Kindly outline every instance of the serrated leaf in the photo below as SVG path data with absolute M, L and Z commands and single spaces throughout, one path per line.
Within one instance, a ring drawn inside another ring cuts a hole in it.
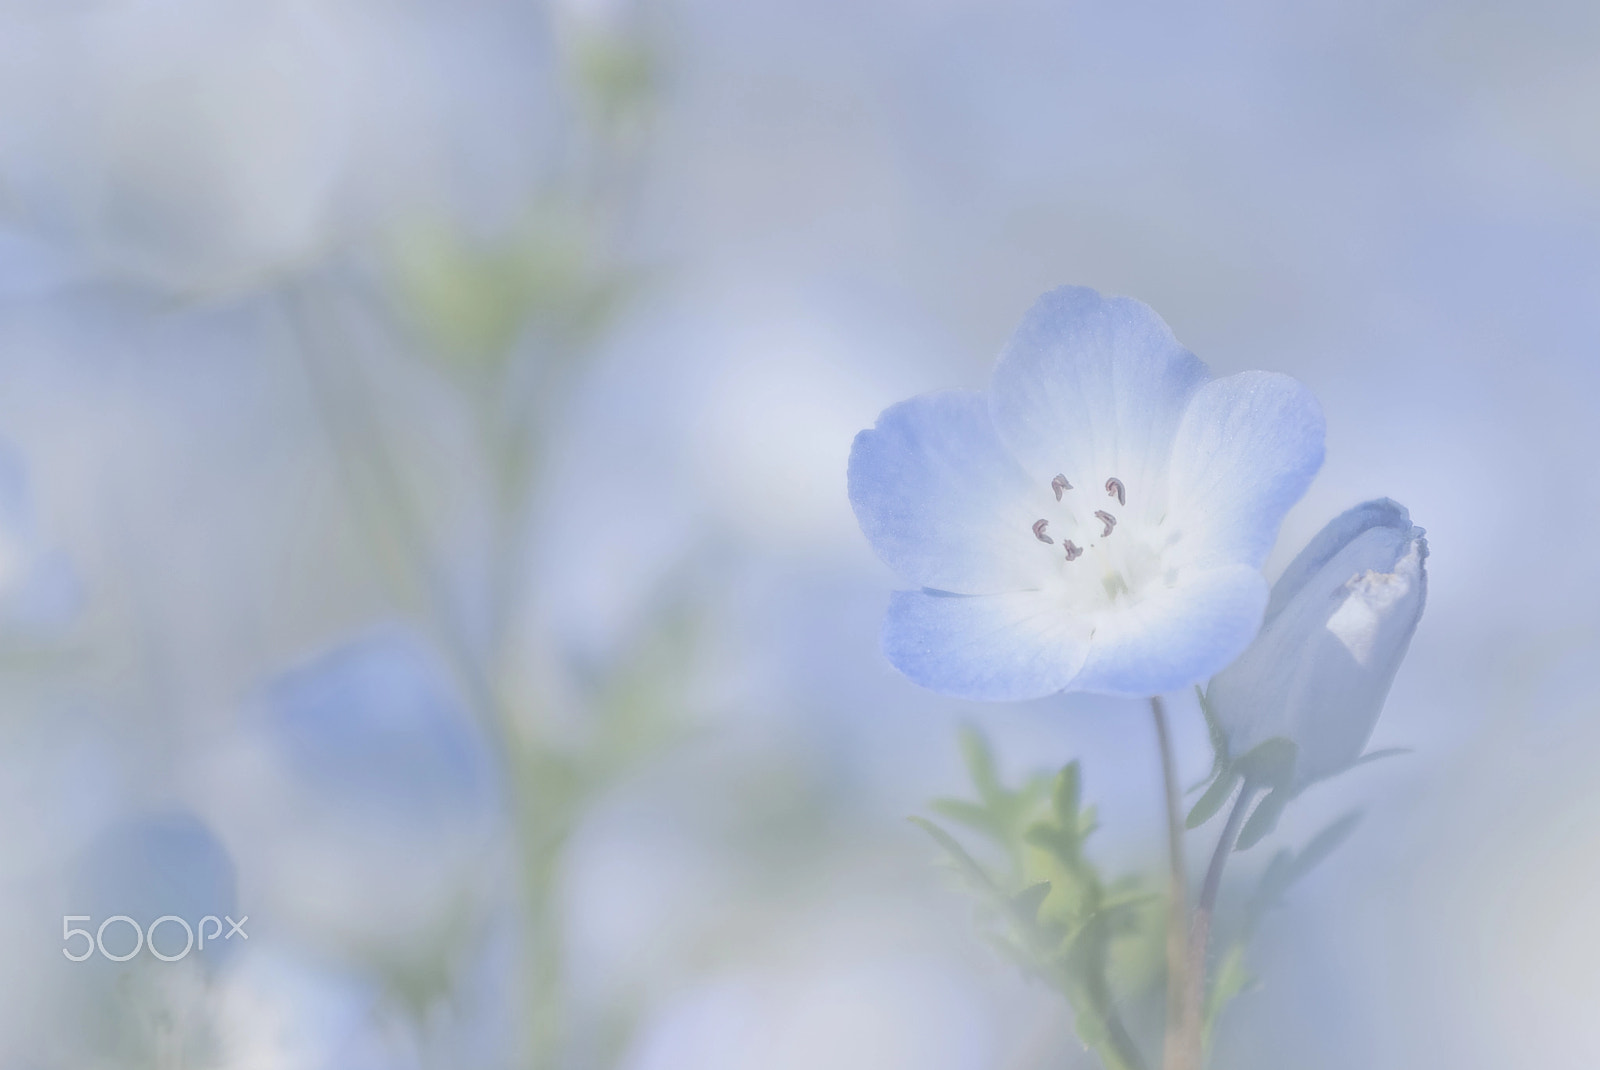
M 949 832 L 930 820 L 916 816 L 907 819 L 924 830 L 944 849 L 961 873 L 980 887 L 992 892 L 997 891 L 994 881 L 984 869 Z
M 1052 785 L 1051 778 L 1042 774 L 1034 774 L 1028 778 L 1020 788 L 1010 796 L 1010 802 L 1015 812 L 1020 816 L 1030 815 L 1049 794 Z
M 1075 761 L 1065 766 L 1058 775 L 1052 788 L 1052 808 L 1060 824 L 1066 828 L 1076 828 L 1078 824 L 1078 814 L 1081 798 L 1081 772 L 1079 763 Z
M 969 775 L 982 803 L 988 808 L 993 808 L 996 801 L 1004 798 L 1006 794 L 1000 784 L 994 761 L 992 750 L 986 738 L 977 728 L 969 724 L 961 727 L 959 737 L 960 749 Z
M 1031 886 L 1011 897 L 1011 903 L 1016 915 L 1030 926 L 1036 924 L 1039 910 L 1052 887 L 1051 882 L 1043 881 Z
M 1075 832 L 1066 830 L 1054 824 L 1046 822 L 1037 822 L 1028 829 L 1024 835 L 1024 842 L 1047 851 L 1053 855 L 1060 861 L 1070 866 L 1075 865 L 1078 859 L 1080 844 Z
M 992 931 L 980 932 L 980 938 L 1020 971 L 1025 978 L 1049 984 L 1054 981 L 1047 964 L 1041 963 L 1033 951 L 1024 947 L 1010 938 Z
M 995 838 L 1004 840 L 1004 832 L 997 827 L 995 815 L 981 805 L 965 800 L 946 797 L 934 799 L 929 805 L 930 809 L 944 817 Z
M 1080 844 L 1085 840 L 1098 828 L 1097 817 L 1097 807 L 1089 806 L 1080 811 L 1077 835 Z
M 1212 782 L 1210 787 L 1195 804 L 1186 818 L 1186 829 L 1195 829 L 1209 820 L 1224 806 L 1233 793 L 1241 778 L 1236 767 L 1229 767 L 1221 772 Z
M 1288 800 L 1287 792 L 1281 789 L 1275 789 L 1264 796 L 1251 813 L 1240 833 L 1235 849 L 1241 851 L 1249 849 L 1275 829 Z

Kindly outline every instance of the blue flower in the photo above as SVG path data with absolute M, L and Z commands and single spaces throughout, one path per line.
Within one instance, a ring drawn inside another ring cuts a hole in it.
M 385 622 L 270 680 L 253 702 L 238 740 L 220 749 L 205 771 L 245 872 L 254 877 L 253 899 L 260 914 L 313 940 L 321 950 L 364 963 L 432 970 L 439 954 L 459 949 L 441 935 L 451 926 L 480 916 L 505 895 L 504 792 L 493 751 L 454 682 L 449 666 L 421 634 L 402 624 Z
M 1207 689 L 1207 705 L 1227 736 L 1229 753 L 1240 756 L 1269 739 L 1284 738 L 1296 744 L 1293 790 L 1340 772 L 1360 759 L 1420 619 L 1426 599 L 1428 546 L 1422 529 L 1413 525 L 1405 507 L 1383 498 L 1357 506 L 1333 520 L 1302 550 L 1273 588 L 1262 631 L 1246 652 L 1212 680 Z
M 495 773 L 492 757 L 439 659 L 422 639 L 403 627 L 386 624 L 278 677 L 267 689 L 267 716 L 277 743 L 300 784 L 348 814 L 387 823 L 398 818 L 414 830 L 416 824 L 477 815 L 495 806 Z
M 88 846 L 77 865 L 71 902 L 74 913 L 90 915 L 93 928 L 108 918 L 124 914 L 146 930 L 159 918 L 172 914 L 197 929 L 204 917 L 240 916 L 237 876 L 233 857 L 211 828 L 187 809 L 128 816 L 108 826 Z M 103 938 L 116 956 L 144 946 L 144 937 L 135 937 L 130 926 L 120 923 L 108 927 Z M 183 947 L 184 935 L 169 922 L 152 940 L 154 949 L 176 955 Z M 243 943 L 237 938 L 232 941 L 214 939 L 196 952 L 201 961 L 221 961 Z
M 891 407 L 855 439 L 849 463 L 849 493 L 859 524 L 882 560 L 918 589 L 894 594 L 882 635 L 887 657 L 908 678 L 933 690 L 973 699 L 1020 700 L 1071 690 L 1131 695 L 1159 694 L 1204 680 L 1244 651 L 1259 628 L 1269 592 L 1259 569 L 1286 511 L 1304 492 L 1323 458 L 1324 423 L 1318 404 L 1302 385 L 1283 375 L 1252 371 L 1216 380 L 1145 304 L 1080 288 L 1061 288 L 1039 299 L 1003 351 L 987 393 L 951 392 L 920 396 Z

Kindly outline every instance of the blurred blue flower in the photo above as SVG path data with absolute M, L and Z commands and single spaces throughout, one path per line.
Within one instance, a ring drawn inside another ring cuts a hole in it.
M 144 928 L 165 915 L 177 916 L 197 928 L 204 917 L 240 917 L 234 861 L 213 830 L 186 809 L 126 817 L 108 826 L 88 845 L 80 859 L 72 899 L 62 905 L 97 922 L 123 914 Z M 213 940 L 195 951 L 196 958 L 214 962 L 234 951 L 241 941 Z M 116 954 L 136 945 L 130 927 L 111 927 L 104 938 Z M 177 954 L 183 939 L 174 931 L 163 931 L 162 941 L 179 940 L 177 945 L 164 947 L 168 954 Z
M 412 634 L 392 626 L 374 631 L 281 676 L 268 687 L 268 719 L 275 740 L 294 775 L 332 807 L 348 813 L 392 819 L 439 821 L 481 813 L 493 800 L 494 765 L 473 722 L 435 654 Z
M 1260 626 L 1268 587 L 1258 571 L 1286 511 L 1303 493 L 1322 462 L 1324 426 L 1319 406 L 1303 385 L 1283 375 L 1251 371 L 1215 381 L 1147 305 L 1081 288 L 1060 288 L 1036 302 L 1000 357 L 988 393 L 948 392 L 920 396 L 893 406 L 855 440 L 849 463 L 849 493 L 858 521 L 880 558 L 921 590 L 895 593 L 882 634 L 888 659 L 912 680 L 934 690 L 973 699 L 1018 700 L 1069 690 L 1148 696 L 1201 681 L 1239 655 Z
M 82 594 L 78 578 L 63 553 L 47 546 L 40 536 L 35 501 L 24 460 L 11 444 L 0 440 L 0 627 L 11 631 L 41 633 L 57 630 L 72 622 L 81 607 Z
M 240 869 L 250 881 L 257 913 L 323 948 L 370 962 L 427 961 L 455 947 L 454 932 L 470 930 L 479 916 L 506 895 L 501 782 L 493 755 L 439 655 L 416 632 L 386 624 L 334 648 L 275 678 L 264 688 L 248 730 L 207 764 L 211 796 L 240 852 Z
M 1334 519 L 1305 547 L 1274 586 L 1261 633 L 1241 657 L 1210 681 L 1206 700 L 1228 737 L 1230 754 L 1241 755 L 1271 738 L 1285 738 L 1297 744 L 1294 789 L 1344 770 L 1360 759 L 1423 612 L 1426 597 L 1428 548 L 1423 529 L 1413 525 L 1407 509 L 1389 499 L 1360 504 Z

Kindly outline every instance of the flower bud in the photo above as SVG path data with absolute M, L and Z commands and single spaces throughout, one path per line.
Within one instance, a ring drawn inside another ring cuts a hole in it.
M 1329 523 L 1293 561 L 1272 590 L 1261 632 L 1244 654 L 1211 680 L 1206 695 L 1209 711 L 1227 737 L 1229 755 L 1241 756 L 1269 739 L 1284 738 L 1296 745 L 1292 790 L 1347 769 L 1360 759 L 1425 606 L 1427 545 L 1423 529 L 1413 526 L 1407 509 L 1389 499 L 1360 504 Z

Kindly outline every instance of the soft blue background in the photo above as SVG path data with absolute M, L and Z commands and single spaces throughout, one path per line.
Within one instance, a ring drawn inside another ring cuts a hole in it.
M 990 729 L 1014 770 L 1084 758 L 1107 861 L 1136 866 L 1157 856 L 1156 779 L 1148 727 L 1137 705 L 1085 698 L 992 709 L 937 699 L 894 677 L 875 647 L 891 577 L 856 532 L 843 489 L 849 439 L 887 404 L 923 390 L 981 385 L 1000 344 L 1038 293 L 1066 281 L 1145 299 L 1219 375 L 1258 366 L 1295 374 L 1320 396 L 1330 426 L 1325 470 L 1286 523 L 1270 574 L 1334 513 L 1376 495 L 1401 500 L 1430 535 L 1431 602 L 1374 742 L 1416 750 L 1313 789 L 1278 833 L 1292 844 L 1354 805 L 1368 810 L 1359 832 L 1264 928 L 1253 962 L 1263 980 L 1222 1029 L 1219 1062 L 1243 1068 L 1590 1067 L 1600 1060 L 1595 749 L 1597 372 L 1600 343 L 1600 9 L 1553 3 L 1309 3 L 735 2 L 407 5 L 402 15 L 351 0 L 318 29 L 311 100 L 351 109 L 350 127 L 280 158 L 247 137 L 207 158 L 223 173 L 302 175 L 222 206 L 176 247 L 165 243 L 193 175 L 153 166 L 111 213 L 85 192 L 108 165 L 95 139 L 49 138 L 120 86 L 56 8 L 11 1 L 0 13 L 76 63 L 10 63 L 0 121 L 0 432 L 25 460 L 34 501 L 33 560 L 64 552 L 83 592 L 75 640 L 94 656 L 6 670 L 0 859 L 7 947 L 0 958 L 0 1062 L 57 1048 L 76 977 L 55 969 L 59 892 L 96 836 L 127 816 L 187 807 L 215 826 L 240 865 L 240 903 L 260 895 L 251 870 L 301 842 L 235 797 L 279 775 L 260 771 L 251 712 L 266 682 L 406 610 L 355 520 L 284 309 L 305 292 L 334 294 L 408 212 L 441 212 L 492 235 L 577 136 L 559 123 L 564 50 L 586 33 L 648 41 L 660 70 L 613 252 L 647 279 L 599 336 L 553 411 L 528 564 L 525 676 L 602 677 L 661 614 L 684 607 L 698 635 L 678 694 L 694 729 L 591 802 L 563 858 L 570 985 L 580 1021 L 632 1007 L 627 1067 L 1029 1067 L 1036 1051 L 1070 1050 L 1055 1003 L 1022 987 L 969 936 L 965 910 L 900 817 L 960 782 L 952 725 L 965 717 Z M 492 579 L 470 432 L 435 376 L 374 331 L 359 334 L 426 514 L 444 588 L 471 644 Z M 419 1028 L 311 1020 L 295 997 L 274 1002 L 309 1036 L 301 1066 L 359 1049 L 372 1065 L 497 1065 L 516 988 L 489 952 L 460 973 L 483 1012 Z M 323 944 L 290 967 L 252 967 L 257 991 L 341 991 L 341 1006 L 368 1007 L 367 977 Z M 162 51 L 184 4 L 101 3 L 154 29 L 120 48 Z M 222 58 L 196 78 L 224 78 L 235 38 L 200 28 L 180 48 Z M 1207 763 L 1198 716 L 1179 707 L 1186 773 Z M 271 100 L 239 121 L 280 118 L 291 142 L 317 122 Z M 454 861 L 476 875 L 504 873 L 493 843 Z M 284 906 L 274 955 L 305 951 Z M 158 247 L 160 271 L 116 250 Z M 276 190 L 316 201 L 270 212 Z M 394 874 L 398 855 L 377 851 L 372 873 Z M 447 759 L 448 782 L 484 771 Z

